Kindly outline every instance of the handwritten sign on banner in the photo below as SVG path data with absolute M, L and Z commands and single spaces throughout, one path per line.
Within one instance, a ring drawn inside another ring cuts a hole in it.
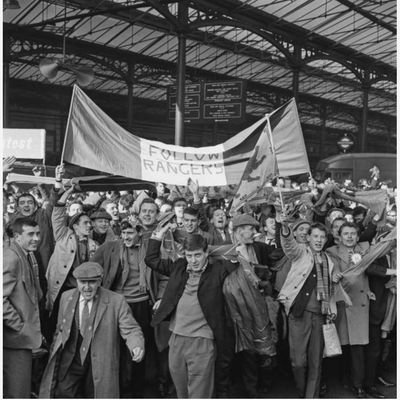
M 183 152 L 182 147 L 178 146 L 162 144 L 162 147 L 155 144 L 157 142 L 141 139 L 141 152 L 140 156 L 141 160 L 142 175 L 148 180 L 163 182 L 164 181 L 171 181 L 171 175 L 176 185 L 186 185 L 188 178 L 197 179 L 201 187 L 202 186 L 216 185 L 226 185 L 226 178 L 223 154 L 223 146 L 218 146 L 198 148 L 185 147 Z

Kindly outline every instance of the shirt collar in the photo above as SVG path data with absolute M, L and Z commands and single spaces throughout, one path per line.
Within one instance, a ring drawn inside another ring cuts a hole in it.
M 82 303 L 86 302 L 86 301 L 82 295 L 80 293 L 79 298 L 79 302 Z M 90 299 L 92 300 L 87 301 L 87 304 L 92 304 L 94 299 Z

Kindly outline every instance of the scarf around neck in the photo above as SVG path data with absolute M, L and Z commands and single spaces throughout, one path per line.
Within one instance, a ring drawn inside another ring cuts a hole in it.
M 319 253 L 313 252 L 314 261 L 314 265 L 316 269 L 317 275 L 317 299 L 321 304 L 321 311 L 323 315 L 329 314 L 329 298 L 330 294 L 329 289 L 329 274 L 328 261 L 326 256 L 323 252 Z

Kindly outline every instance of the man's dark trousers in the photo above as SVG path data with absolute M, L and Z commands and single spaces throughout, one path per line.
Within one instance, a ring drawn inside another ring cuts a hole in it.
M 319 398 L 319 392 L 324 341 L 322 332 L 323 318 L 322 314 L 315 313 L 305 310 L 301 317 L 294 317 L 292 313 L 289 314 L 288 322 L 290 354 L 292 369 L 299 395 L 308 398 Z

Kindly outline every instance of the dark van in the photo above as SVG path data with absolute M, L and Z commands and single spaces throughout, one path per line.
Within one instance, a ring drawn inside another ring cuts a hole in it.
M 375 165 L 380 169 L 380 181 L 391 181 L 391 186 L 396 186 L 397 173 L 396 164 L 397 154 L 383 153 L 348 153 L 328 157 L 318 162 L 315 173 L 315 176 L 319 176 L 323 181 L 329 177 L 330 177 L 337 182 L 342 183 L 347 179 L 351 179 L 356 184 L 360 179 L 364 178 L 370 180 L 371 174 L 370 169 Z

